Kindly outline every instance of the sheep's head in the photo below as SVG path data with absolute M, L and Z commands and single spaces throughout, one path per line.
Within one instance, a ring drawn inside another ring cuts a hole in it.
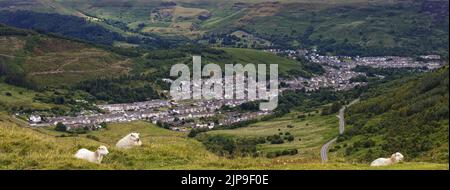
M 106 146 L 101 146 L 97 149 L 97 153 L 103 156 L 107 155 L 109 152 Z
M 142 145 L 142 143 L 139 136 L 141 134 L 137 133 L 132 133 L 130 134 L 130 138 L 134 143 L 135 141 L 136 145 L 140 145 L 138 146 Z
M 404 158 L 404 157 L 401 153 L 397 152 L 393 154 L 392 153 L 391 159 L 396 162 L 399 162 L 403 160 Z

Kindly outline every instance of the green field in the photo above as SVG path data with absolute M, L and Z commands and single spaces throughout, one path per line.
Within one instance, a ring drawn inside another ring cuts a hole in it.
M 312 162 L 320 162 L 320 155 L 318 154 L 321 147 L 324 144 L 329 140 L 337 136 L 338 132 L 337 125 L 338 127 L 338 118 L 334 115 L 324 116 L 320 116 L 320 114 L 316 113 L 312 116 L 307 117 L 306 120 L 296 118 L 302 113 L 294 112 L 285 116 L 268 121 L 263 121 L 249 125 L 251 126 L 230 130 L 216 130 L 208 132 L 209 135 L 227 135 L 237 137 L 265 137 L 281 133 L 285 134 L 287 132 L 294 136 L 296 138 L 291 142 L 286 141 L 282 144 L 271 144 L 268 142 L 258 145 L 258 150 L 262 152 L 270 152 L 287 149 L 299 149 L 299 154 L 290 157 L 308 160 Z M 289 125 L 293 126 L 293 128 L 286 127 Z
M 291 70 L 298 70 L 302 69 L 303 65 L 299 62 L 294 60 L 283 57 L 278 56 L 272 53 L 265 52 L 258 50 L 239 48 L 219 48 L 224 51 L 232 57 L 228 57 L 225 59 L 211 60 L 211 62 L 219 64 L 234 64 L 238 63 L 244 65 L 249 63 L 256 64 L 263 64 L 267 65 L 274 64 L 278 64 L 279 73 L 285 74 Z M 269 69 L 269 67 L 266 68 Z
M 40 110 L 43 109 L 51 109 L 49 108 L 56 106 L 53 104 L 42 103 L 34 101 L 34 96 L 35 98 L 36 94 L 41 94 L 30 90 L 23 88 L 13 86 L 2 83 L 0 83 L 0 108 L 13 108 L 11 107 L 20 108 L 18 107 L 27 108 Z

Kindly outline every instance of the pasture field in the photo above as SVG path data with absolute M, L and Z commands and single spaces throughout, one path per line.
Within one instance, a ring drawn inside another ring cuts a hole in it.
M 219 57 L 220 58 L 210 57 L 205 58 L 210 62 L 222 65 L 225 64 L 233 64 L 238 63 L 244 65 L 250 63 L 255 64 L 263 64 L 267 65 L 274 64 L 278 64 L 279 73 L 286 74 L 290 71 L 295 70 L 301 70 L 303 66 L 302 63 L 288 58 L 279 56 L 272 53 L 266 52 L 259 50 L 250 49 L 242 48 L 217 48 L 223 50 L 230 56 L 224 59 Z M 269 67 L 266 68 L 269 69 Z
M 236 137 L 266 137 L 281 134 L 281 137 L 287 133 L 295 136 L 294 140 L 290 142 L 285 140 L 285 142 L 281 144 L 271 144 L 268 142 L 258 145 L 258 150 L 264 152 L 270 152 L 288 149 L 296 149 L 300 152 L 297 155 L 289 157 L 298 157 L 316 162 L 320 161 L 320 156 L 318 153 L 322 145 L 331 139 L 338 135 L 338 120 L 335 115 L 321 116 L 317 113 L 304 119 L 299 119 L 297 116 L 304 113 L 294 112 L 285 116 L 271 120 L 258 122 L 247 127 L 230 130 L 216 130 L 208 132 L 207 134 L 216 135 L 230 135 Z
M 43 93 L 38 93 L 34 91 L 23 88 L 17 87 L 10 85 L 2 83 L 0 83 L 0 108 L 4 107 L 5 108 L 13 108 L 13 107 L 17 108 L 21 107 L 24 108 L 37 109 L 35 110 L 49 109 L 56 106 L 54 104 L 50 104 L 38 102 L 34 101 L 34 97 L 38 94 L 42 94 Z

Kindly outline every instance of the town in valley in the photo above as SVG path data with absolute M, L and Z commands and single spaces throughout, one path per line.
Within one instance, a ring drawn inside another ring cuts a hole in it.
M 238 100 L 234 99 L 190 100 L 176 101 L 163 99 L 129 103 L 93 105 L 103 111 L 99 112 L 92 111 L 90 112 L 83 112 L 76 116 L 63 116 L 43 117 L 37 112 L 27 116 L 30 126 L 35 127 L 40 127 L 53 126 L 59 123 L 63 124 L 70 130 L 81 128 L 87 128 L 92 130 L 101 128 L 101 123 L 126 122 L 144 120 L 172 130 L 185 132 L 194 129 L 212 129 L 219 126 L 225 127 L 248 121 L 260 119 L 273 113 L 269 110 L 237 111 L 233 109 L 245 103 L 256 101 L 246 99 Z M 367 78 L 367 73 L 355 71 L 356 67 L 365 67 L 387 69 L 398 69 L 402 68 L 425 72 L 435 70 L 443 66 L 444 64 L 439 55 L 427 55 L 417 58 L 394 56 L 366 57 L 334 56 L 319 55 L 315 49 L 311 50 L 292 50 L 268 49 L 264 51 L 287 57 L 293 59 L 297 59 L 301 58 L 310 62 L 321 66 L 324 70 L 323 74 L 314 76 L 309 78 L 301 77 L 295 77 L 279 79 L 280 84 L 279 91 L 280 95 L 284 90 L 303 90 L 307 93 L 323 89 L 329 89 L 337 91 L 344 91 L 352 89 L 358 86 L 363 86 L 367 85 L 367 80 L 354 80 L 357 78 Z M 171 79 L 163 79 L 163 81 L 170 83 Z M 377 75 L 376 77 L 382 78 L 385 76 Z M 17 112 L 16 117 L 22 114 Z

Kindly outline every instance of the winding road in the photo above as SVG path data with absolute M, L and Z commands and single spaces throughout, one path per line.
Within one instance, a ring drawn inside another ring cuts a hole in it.
M 355 99 L 357 100 L 354 100 L 347 105 L 342 107 L 339 111 L 339 113 L 337 116 L 339 119 L 339 135 L 343 134 L 345 130 L 345 121 L 344 117 L 345 109 L 350 106 L 358 102 L 359 100 L 360 99 Z M 334 143 L 337 139 L 337 137 L 329 141 L 325 144 L 322 147 L 320 152 L 322 163 L 326 163 L 328 160 L 328 158 L 327 153 L 330 145 Z

